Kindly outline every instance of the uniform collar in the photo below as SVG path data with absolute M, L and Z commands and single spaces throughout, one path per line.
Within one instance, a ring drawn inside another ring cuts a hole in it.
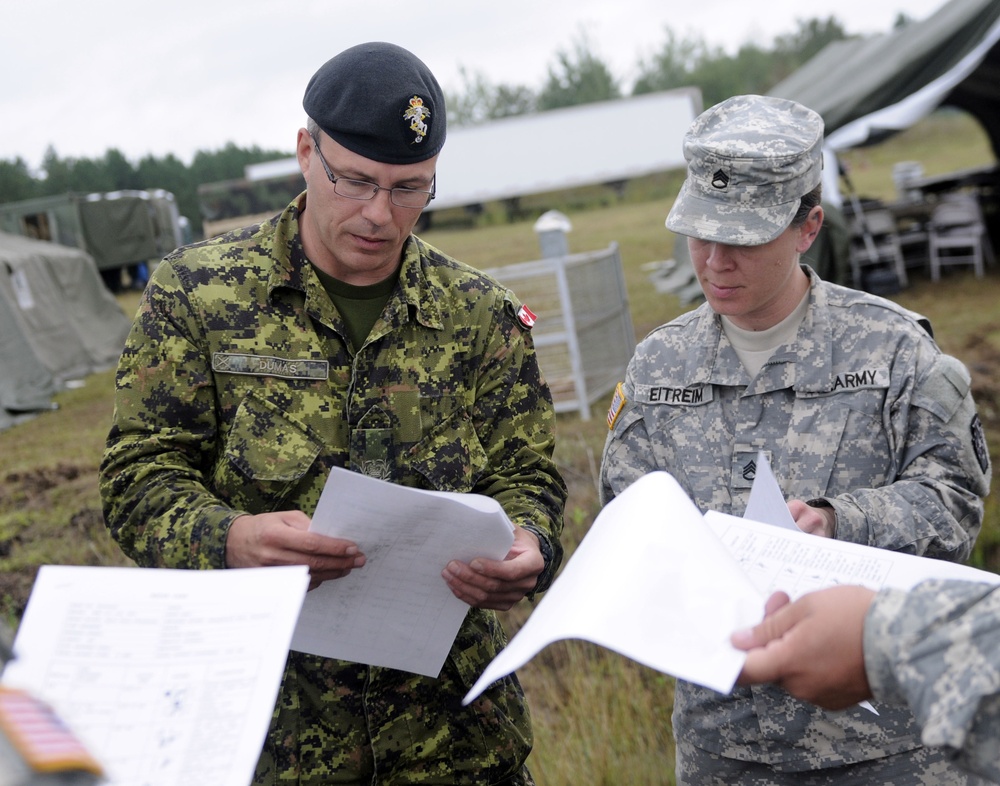
M 800 392 L 819 392 L 829 390 L 834 383 L 833 364 L 833 332 L 827 291 L 818 275 L 808 265 L 801 265 L 810 279 L 809 307 L 793 343 L 777 350 L 757 379 L 767 376 L 773 382 L 769 387 L 791 387 Z M 712 384 L 730 386 L 746 385 L 748 381 L 747 373 L 723 332 L 721 319 L 707 303 L 691 313 L 691 319 L 697 320 L 696 339 L 688 352 L 686 377 L 694 384 Z
M 400 307 L 405 304 L 419 323 L 429 328 L 442 329 L 443 324 L 439 300 L 441 287 L 431 285 L 429 278 L 429 260 L 433 250 L 412 233 L 404 247 L 402 266 L 399 279 L 402 295 Z
M 268 287 L 268 294 L 271 298 L 277 288 L 290 288 L 309 294 L 309 282 L 319 286 L 315 276 L 306 274 L 310 267 L 302 245 L 299 229 L 299 217 L 305 205 L 306 194 L 304 191 L 273 220 L 274 237 L 272 245 L 275 264 L 272 269 Z
M 302 192 L 273 221 L 275 264 L 271 272 L 268 289 L 269 297 L 273 297 L 276 290 L 286 288 L 302 292 L 306 299 L 306 310 L 329 324 L 332 319 L 332 307 L 304 252 L 299 229 L 299 218 L 306 205 L 306 192 Z M 404 246 L 402 266 L 399 279 L 402 297 L 392 296 L 387 306 L 387 318 L 396 323 L 406 322 L 411 312 L 422 325 L 439 329 L 443 327 L 437 289 L 429 284 L 427 266 L 429 247 L 412 234 Z
M 833 368 L 834 334 L 833 323 L 834 315 L 830 307 L 828 290 L 819 277 L 808 265 L 802 265 L 810 280 L 810 305 L 793 345 L 786 351 L 794 365 L 795 376 L 793 386 L 798 392 L 815 393 L 831 390 L 835 380 Z

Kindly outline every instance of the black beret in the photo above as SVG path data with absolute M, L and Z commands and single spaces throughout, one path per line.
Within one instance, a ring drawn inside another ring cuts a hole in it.
M 313 76 L 307 86 L 303 100 L 304 111 L 331 138 L 348 149 L 368 159 L 391 164 L 417 163 L 436 155 L 444 144 L 446 133 L 445 101 L 440 86 L 427 66 L 409 51 L 389 43 L 371 42 L 349 48 L 326 62 Z

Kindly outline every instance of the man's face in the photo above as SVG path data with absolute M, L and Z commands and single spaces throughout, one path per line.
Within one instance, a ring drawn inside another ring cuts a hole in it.
M 391 276 L 400 263 L 403 246 L 421 214 L 420 209 L 397 206 L 391 202 L 389 188 L 404 188 L 426 191 L 432 190 L 437 156 L 418 163 L 398 165 L 380 163 L 354 153 L 323 134 L 316 134 L 322 154 L 335 177 L 369 182 L 382 188 L 369 200 L 351 199 L 337 194 L 316 151 L 315 142 L 305 129 L 299 129 L 297 157 L 307 184 L 306 210 L 300 219 L 303 247 L 310 261 L 325 272 L 343 282 L 360 286 L 374 284 Z
M 755 246 L 736 246 L 690 238 L 688 242 L 693 266 L 707 301 L 716 313 L 727 316 L 739 327 L 749 330 L 761 330 L 772 327 L 793 311 L 808 288 L 808 279 L 799 266 L 799 255 L 810 247 L 822 223 L 822 208 L 816 207 L 803 225 L 790 227 L 769 243 Z

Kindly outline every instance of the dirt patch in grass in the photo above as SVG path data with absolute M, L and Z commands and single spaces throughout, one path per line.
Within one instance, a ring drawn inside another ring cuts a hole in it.
M 43 467 L 21 472 L 11 472 L 3 478 L 3 482 L 0 486 L 0 505 L 8 497 L 25 500 L 29 504 L 43 500 L 46 492 L 63 485 L 67 482 L 75 480 L 81 475 L 81 468 L 70 464 L 61 463 L 53 467 Z
M 130 564 L 111 539 L 106 529 L 99 503 L 97 487 L 97 468 L 92 465 L 61 462 L 51 466 L 39 467 L 24 471 L 12 471 L 0 477 L 0 618 L 11 624 L 22 615 L 40 566 L 45 564 L 118 565 Z

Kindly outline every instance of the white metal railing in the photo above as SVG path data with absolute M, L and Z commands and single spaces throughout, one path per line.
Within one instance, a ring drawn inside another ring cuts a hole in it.
M 635 347 L 635 336 L 628 301 L 618 243 L 612 243 L 608 248 L 597 251 L 564 255 L 484 270 L 511 290 L 538 316 L 532 332 L 541 370 L 552 392 L 556 412 L 579 411 L 581 419 L 589 420 L 591 407 L 597 400 L 609 395 L 622 378 Z

